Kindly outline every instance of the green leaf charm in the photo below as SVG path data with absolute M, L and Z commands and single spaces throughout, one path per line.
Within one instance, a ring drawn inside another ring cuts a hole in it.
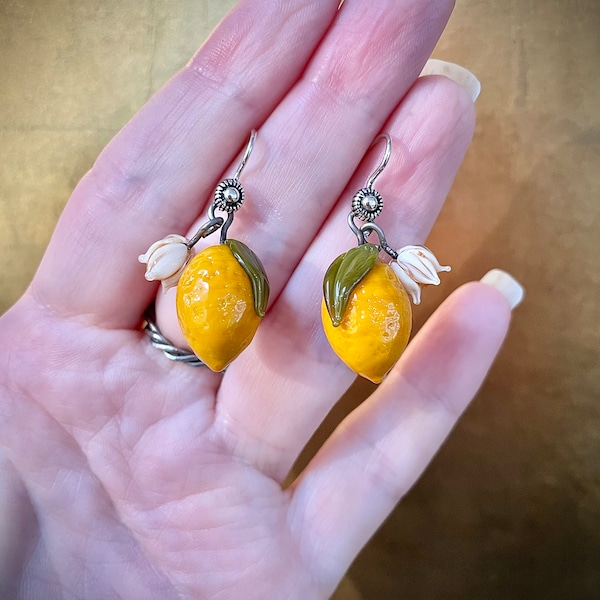
M 254 307 L 258 316 L 262 318 L 265 314 L 268 302 L 270 290 L 269 282 L 264 268 L 258 256 L 247 246 L 243 243 L 239 241 L 231 239 L 227 239 L 224 244 L 228 245 L 236 259 L 248 275 L 250 279 L 252 287 L 254 302 Z
M 377 260 L 380 248 L 372 244 L 362 244 L 337 257 L 330 266 L 325 275 L 323 285 L 324 297 L 328 312 L 335 327 L 339 326 L 341 322 L 349 301 L 352 291 L 369 272 Z

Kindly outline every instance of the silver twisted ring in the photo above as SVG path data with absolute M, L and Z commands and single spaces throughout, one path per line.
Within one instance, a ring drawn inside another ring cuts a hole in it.
M 160 331 L 153 318 L 150 310 L 145 316 L 145 320 L 143 325 L 143 329 L 149 338 L 153 346 L 164 353 L 167 358 L 173 361 L 180 362 L 193 367 L 206 366 L 196 355 L 189 351 L 179 348 L 171 343 Z

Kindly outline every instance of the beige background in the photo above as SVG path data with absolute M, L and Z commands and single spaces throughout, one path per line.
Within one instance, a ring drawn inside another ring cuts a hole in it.
M 600 597 L 600 270 L 600 3 L 595 0 L 461 0 L 435 55 L 467 65 L 482 79 L 482 94 L 477 104 L 479 120 L 475 139 L 431 242 L 455 268 L 443 290 L 430 293 L 418 316 L 421 322 L 449 290 L 497 265 L 515 274 L 528 288 L 527 302 L 517 311 L 508 341 L 478 398 L 419 484 L 412 491 L 357 560 L 350 573 L 351 585 L 366 599 L 395 598 L 588 599 Z M 17 299 L 32 276 L 69 193 L 107 141 L 148 98 L 187 59 L 234 0 L 135 0 L 130 2 L 79 0 L 3 0 L 0 4 L 0 228 L 1 312 Z M 368 384 L 359 384 L 338 410 L 341 414 L 368 392 Z

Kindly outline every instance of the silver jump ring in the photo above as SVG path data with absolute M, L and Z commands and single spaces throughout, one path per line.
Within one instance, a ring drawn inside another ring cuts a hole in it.
M 153 311 L 149 310 L 145 317 L 145 321 L 142 328 L 149 338 L 153 346 L 164 353 L 166 357 L 170 360 L 178 362 L 194 367 L 206 366 L 196 355 L 189 351 L 179 348 L 171 343 L 160 331 L 153 318 Z

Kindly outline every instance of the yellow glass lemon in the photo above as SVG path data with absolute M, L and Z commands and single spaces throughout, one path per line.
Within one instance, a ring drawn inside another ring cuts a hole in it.
M 375 383 L 380 383 L 397 361 L 407 345 L 412 325 L 412 314 L 409 296 L 390 266 L 377 258 L 369 271 L 351 291 L 339 325 L 335 327 L 329 314 L 325 300 L 322 305 L 322 318 L 325 334 L 334 351 L 347 366 L 360 375 Z
M 260 262 L 248 248 L 239 242 L 228 240 L 226 243 L 208 247 L 197 254 L 189 263 L 182 274 L 177 287 L 176 303 L 179 322 L 183 333 L 193 352 L 213 371 L 222 371 L 249 345 L 256 331 L 261 319 L 255 306 L 256 293 L 251 276 L 241 263 L 241 257 L 229 246 L 230 242 L 243 247 L 246 259 L 251 254 L 261 267 Z

